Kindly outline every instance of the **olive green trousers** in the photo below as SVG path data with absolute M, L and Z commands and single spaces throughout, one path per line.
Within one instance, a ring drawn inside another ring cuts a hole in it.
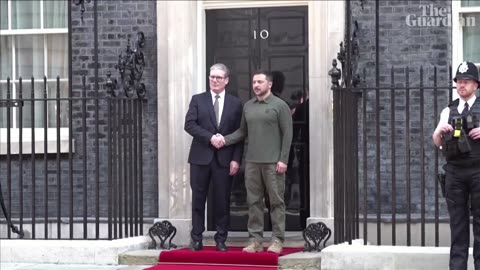
M 285 203 L 284 199 L 285 185 L 285 174 L 278 174 L 276 171 L 276 163 L 260 163 L 246 162 L 245 173 L 245 183 L 247 194 L 247 201 L 249 209 L 248 228 L 249 236 L 251 240 L 255 240 L 261 243 L 263 242 L 264 221 L 265 197 L 265 189 L 268 196 L 270 207 L 270 215 L 272 223 L 272 240 L 278 239 L 283 243 L 285 236 Z

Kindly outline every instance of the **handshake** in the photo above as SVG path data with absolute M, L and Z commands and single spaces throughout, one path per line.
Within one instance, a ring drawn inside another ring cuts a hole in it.
M 211 137 L 210 142 L 215 148 L 219 149 L 225 146 L 225 140 L 223 136 L 221 134 L 217 133 Z

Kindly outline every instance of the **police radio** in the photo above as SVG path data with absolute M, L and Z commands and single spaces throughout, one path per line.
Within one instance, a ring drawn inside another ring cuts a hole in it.
M 454 129 L 453 133 L 453 137 L 458 138 L 460 138 L 462 134 L 463 128 L 463 118 L 459 117 L 461 118 L 456 118 L 452 119 L 451 123 L 450 123 Z

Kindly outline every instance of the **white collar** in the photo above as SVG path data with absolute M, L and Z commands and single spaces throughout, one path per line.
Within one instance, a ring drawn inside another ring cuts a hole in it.
M 460 98 L 459 101 L 459 107 L 460 109 L 461 107 L 462 111 L 465 105 L 465 103 L 468 103 L 469 107 L 469 109 L 472 107 L 477 97 L 475 96 L 477 95 L 473 95 L 473 97 L 472 97 L 467 101 L 464 100 Z
M 220 96 L 220 100 L 221 99 L 223 100 L 225 96 L 225 90 L 224 90 L 218 94 Z M 212 94 L 212 99 L 214 100 L 216 95 L 217 95 L 216 93 L 211 90 L 210 89 L 211 96 Z

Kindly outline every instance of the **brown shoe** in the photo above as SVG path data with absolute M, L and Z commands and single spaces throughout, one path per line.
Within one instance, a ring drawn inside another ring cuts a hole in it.
M 283 243 L 279 240 L 274 240 L 270 246 L 269 247 L 267 251 L 279 254 L 282 252 L 283 248 Z
M 262 252 L 263 250 L 263 246 L 257 241 L 251 241 L 249 245 L 244 248 L 243 247 L 243 252 L 253 253 L 258 252 Z

